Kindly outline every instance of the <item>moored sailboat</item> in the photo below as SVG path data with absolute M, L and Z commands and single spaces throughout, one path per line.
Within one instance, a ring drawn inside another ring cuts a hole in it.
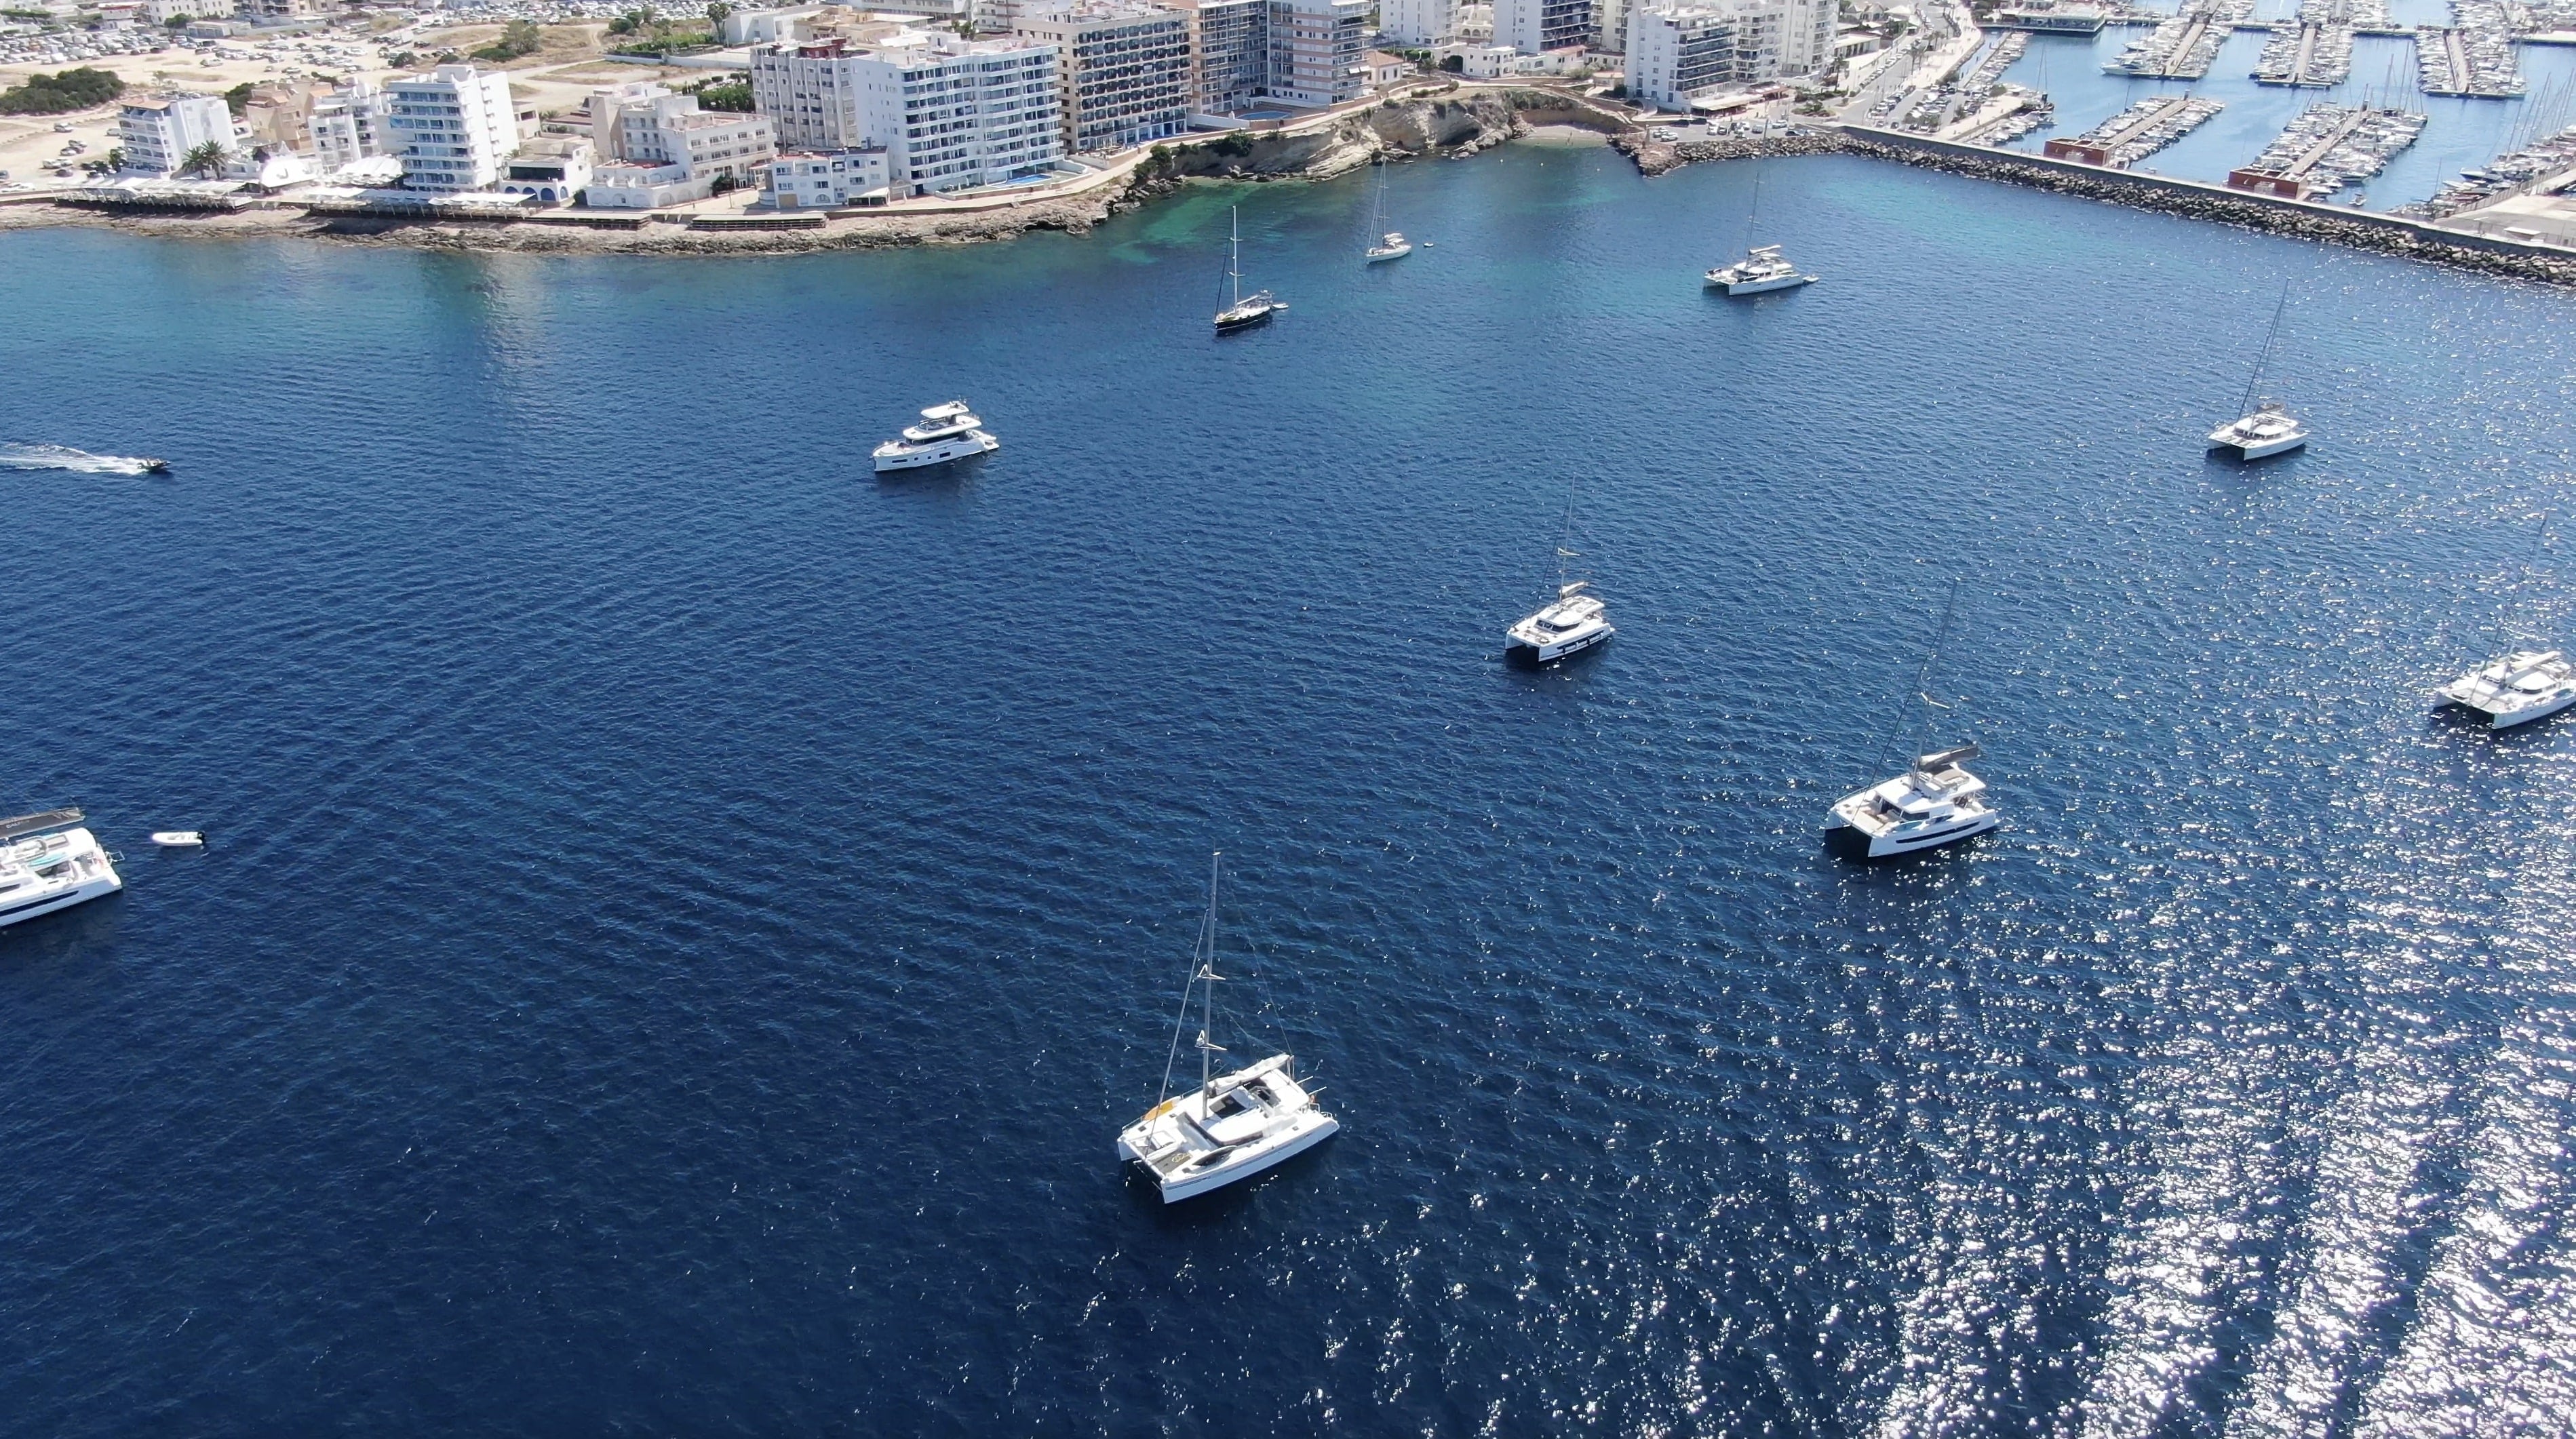
M 1231 300 L 1214 316 L 1214 326 L 1218 333 L 1226 333 L 1263 324 L 1288 307 L 1265 289 L 1247 297 L 1241 292 L 1239 210 L 1237 206 L 1233 211 L 1230 256 L 1227 277 L 1231 285 Z
M 1215 1057 L 1228 1052 L 1213 1040 L 1215 985 L 1224 980 L 1216 971 L 1218 855 L 1212 855 L 1208 907 L 1192 955 L 1192 971 L 1185 987 L 1157 1103 L 1117 1135 L 1116 1152 L 1155 1185 L 1166 1204 L 1193 1197 L 1259 1174 L 1338 1133 L 1339 1121 L 1315 1102 L 1320 1089 L 1297 1075 L 1294 1055 L 1283 1052 L 1226 1073 L 1215 1072 Z M 1176 1096 L 1170 1093 L 1171 1074 L 1194 993 L 1202 1006 L 1196 1045 L 1203 1062 L 1198 1087 Z
M 1402 258 L 1412 253 L 1414 247 L 1402 233 L 1385 228 L 1384 200 L 1385 186 L 1385 161 L 1377 161 L 1378 177 L 1370 231 L 1379 238 L 1364 251 L 1364 264 L 1375 264 Z
M 1982 754 L 1978 745 L 1970 743 L 1919 755 L 1904 774 L 1838 800 L 1828 811 L 1827 842 L 1857 858 L 1880 859 L 1937 848 L 1998 827 L 2001 819 L 1985 797 L 1986 783 L 1963 766 Z M 1932 710 L 1946 708 L 1930 697 L 1929 678 L 1955 611 L 1958 587 L 1954 581 L 1933 645 L 1918 675 L 1915 697 L 1924 704 L 1927 733 Z

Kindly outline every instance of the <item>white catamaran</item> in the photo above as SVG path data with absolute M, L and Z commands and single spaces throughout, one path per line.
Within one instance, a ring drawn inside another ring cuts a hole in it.
M 2242 461 L 2258 460 L 2304 447 L 2310 433 L 2282 404 L 2267 398 L 2249 411 L 2285 313 L 2289 287 L 2285 281 L 2272 321 L 2239 407 L 2241 418 L 2220 427 L 2207 436 L 2209 449 L 2232 454 Z
M 1341 1126 L 1315 1102 L 1319 1090 L 1297 1076 L 1294 1056 L 1282 1052 L 1230 1073 L 1215 1073 L 1214 1056 L 1228 1052 L 1214 1042 L 1214 986 L 1223 980 L 1216 970 L 1218 856 L 1212 854 L 1208 909 L 1192 953 L 1192 973 L 1185 985 L 1158 1103 L 1117 1136 L 1116 1153 L 1154 1183 L 1166 1204 L 1194 1197 L 1262 1172 L 1334 1135 Z M 1202 1079 L 1196 1089 L 1174 1096 L 1169 1087 L 1194 990 L 1201 1004 L 1201 1023 L 1196 1043 L 1202 1059 Z
M 1998 827 L 2001 818 L 1985 799 L 1985 782 L 1964 768 L 1964 761 L 1980 757 L 1981 750 L 1973 743 L 1919 756 L 1904 774 L 1838 800 L 1828 812 L 1828 841 L 1860 858 L 1879 859 L 1937 848 Z M 1954 582 L 1936 637 L 1918 677 L 1916 696 L 1924 703 L 1927 732 L 1932 710 L 1942 708 L 1929 694 L 1928 680 L 1955 610 L 1958 588 Z
M 1572 547 L 1574 491 L 1570 483 L 1564 539 L 1556 549 L 1561 568 L 1555 599 L 1506 629 L 1506 659 L 1521 663 L 1546 664 L 1592 648 L 1607 641 L 1616 632 L 1606 619 L 1606 606 L 1598 596 L 1588 593 L 1589 581 L 1570 579 L 1566 562 L 1579 555 Z
M 1731 296 L 1745 296 L 1798 287 L 1815 282 L 1819 276 L 1803 272 L 1783 254 L 1783 247 L 1777 244 L 1757 246 L 1751 243 L 1758 220 L 1762 189 L 1762 172 L 1757 159 L 1752 204 L 1748 212 L 1746 235 L 1747 258 L 1734 264 L 1711 269 L 1704 273 L 1704 284 Z
M 81 823 L 84 815 L 75 807 L 0 819 L 0 927 L 16 924 L 115 892 L 123 887 L 110 855 Z
M 2492 729 L 2502 730 L 2537 721 L 2576 705 L 2576 667 L 2558 647 L 2541 648 L 2547 642 L 2536 635 L 2516 632 L 2499 614 L 2498 643 L 2474 668 L 2432 693 L 2437 706 L 2456 706 L 2485 718 Z M 2546 546 L 2548 533 L 2545 521 L 2534 554 Z

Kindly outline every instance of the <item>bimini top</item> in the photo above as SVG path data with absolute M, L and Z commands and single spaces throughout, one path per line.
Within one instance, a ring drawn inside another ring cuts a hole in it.
M 79 824 L 84 818 L 83 812 L 74 806 L 59 809 L 37 812 L 0 820 L 0 842 L 63 829 Z
M 1981 757 L 1982 751 L 1976 743 L 1971 742 L 1951 749 L 1923 755 L 1917 759 L 1915 769 L 1927 774 L 1935 773 L 1945 768 L 1953 768 L 1965 761 Z

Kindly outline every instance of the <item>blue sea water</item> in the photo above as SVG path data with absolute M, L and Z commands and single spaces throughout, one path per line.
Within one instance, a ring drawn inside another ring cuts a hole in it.
M 2522 1434 L 2575 1413 L 2576 983 L 2566 943 L 2576 737 L 2563 723 L 2497 736 L 2427 715 L 2422 694 L 2512 624 L 2568 632 L 2564 524 L 2576 361 L 2566 293 L 1841 157 L 1773 164 L 1761 225 L 1825 281 L 1745 303 L 1703 295 L 1697 272 L 1744 242 L 1752 170 L 1703 165 L 1647 182 L 1607 152 L 1523 147 L 1391 172 L 1389 216 L 1430 248 L 1364 269 L 1365 182 L 1193 190 L 1079 235 L 970 248 L 735 261 L 490 256 L 46 230 L 0 240 L 0 442 L 170 457 L 173 476 L 6 471 L 5 799 L 80 802 L 126 859 L 127 892 L 0 936 L 0 1432 L 21 1433 Z M 1319 1070 L 1347 1132 L 1257 1184 L 1167 1211 L 1116 1172 L 1111 1135 L 1155 1096 L 1211 848 L 1223 848 L 1229 998 Z M 1901 707 L 1955 580 L 1939 740 L 1977 739 L 2009 826 L 1968 850 L 1901 868 L 1854 868 L 1820 850 L 1821 811 L 1902 753 Z M 1621 631 L 1602 653 L 1544 674 L 1503 667 L 1499 631 L 1552 585 L 1569 483 L 1579 548 Z M 2198 436 L 2234 412 L 2283 281 L 2293 296 L 2265 381 L 2317 427 L 2309 453 L 2251 469 L 2205 459 Z M 965 474 L 877 481 L 864 454 L 920 405 L 969 396 L 1005 444 Z M 1265 332 L 1209 336 L 1229 203 L 1241 203 L 1248 272 L 1294 305 Z M 203 853 L 150 852 L 163 827 L 205 827 Z

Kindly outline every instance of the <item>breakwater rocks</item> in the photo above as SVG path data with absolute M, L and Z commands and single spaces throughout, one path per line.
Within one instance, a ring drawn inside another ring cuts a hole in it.
M 1817 128 L 1802 136 L 1751 137 L 1702 142 L 1656 143 L 1631 130 L 1611 142 L 1649 177 L 1689 163 L 1760 156 L 1835 153 L 1850 154 L 2142 209 L 2488 273 L 2576 286 L 2576 255 L 2562 256 L 2460 236 L 2456 238 L 2390 219 L 2342 215 L 2316 207 L 2084 167 L 2021 161 L 2007 153 L 1956 145 L 1916 148 L 1838 129 Z
M 2019 162 L 1994 153 L 1973 155 L 1885 144 L 1846 134 L 1839 148 L 1848 153 L 2158 212 L 2436 263 L 2486 273 L 2576 286 L 2576 255 L 2563 257 L 2515 249 L 2488 248 L 2469 236 L 2455 240 L 2402 223 L 2337 215 L 2312 206 L 2297 205 L 2212 190 L 2163 185 L 2114 173 L 2095 175 L 2071 168 Z
M 1649 139 L 1645 131 L 1625 131 L 1611 138 L 1611 146 L 1631 158 L 1645 176 L 1655 176 L 1687 164 L 1761 157 L 1841 153 L 1850 149 L 1841 131 L 1800 126 L 1800 133 L 1693 141 L 1660 142 Z

